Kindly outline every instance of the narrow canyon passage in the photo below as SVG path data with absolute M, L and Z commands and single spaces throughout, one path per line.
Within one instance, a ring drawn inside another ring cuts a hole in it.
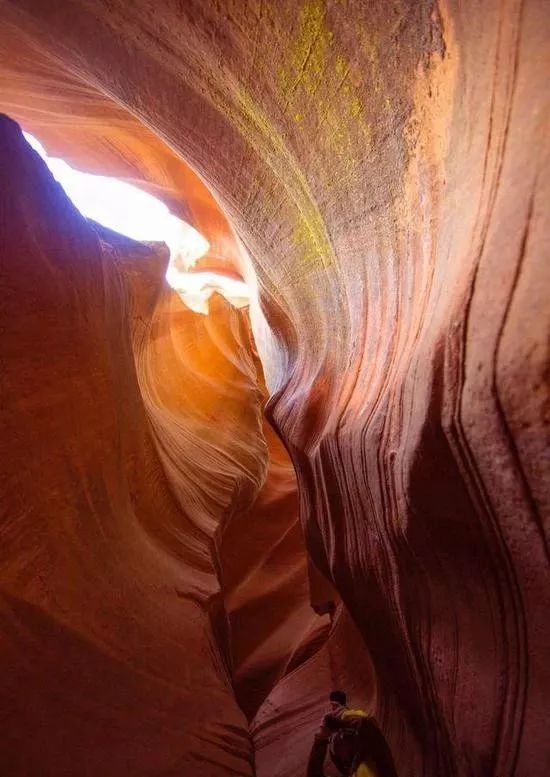
M 544 777 L 550 769 L 546 730 L 549 711 L 548 416 L 548 116 L 549 16 L 543 0 L 401 0 L 95 1 L 0 0 L 0 355 L 2 361 L 0 459 L 0 773 L 13 777 L 222 777 L 302 777 L 331 689 L 344 688 L 353 704 L 372 715 L 389 741 L 400 777 Z M 134 241 L 83 217 L 22 135 L 22 128 L 76 168 L 134 184 L 157 197 L 208 241 L 193 272 L 213 272 L 246 284 L 248 297 L 235 306 L 218 293 L 196 308 L 167 283 L 166 270 L 181 260 L 162 243 Z
M 7 642 L 7 764 L 16 772 L 115 774 L 184 770 L 197 762 L 210 773 L 253 774 L 256 735 L 270 742 L 271 716 L 281 703 L 269 695 L 282 680 L 299 682 L 301 667 L 315 674 L 301 694 L 306 716 L 313 722 L 321 716 L 326 690 L 337 679 L 345 680 L 365 704 L 373 704 L 373 673 L 360 636 L 340 607 L 332 631 L 329 616 L 317 613 L 334 593 L 318 572 L 310 587 L 307 556 L 299 523 L 296 475 L 287 453 L 262 414 L 266 391 L 246 311 L 236 310 L 220 296 L 211 297 L 207 316 L 189 310 L 163 280 L 169 254 L 165 245 L 135 242 L 82 218 L 10 118 L 1 118 L 5 232 L 3 246 L 6 291 L 3 336 L 12 379 L 35 376 L 17 397 L 4 396 L 11 420 L 5 437 L 7 482 L 26 498 L 6 528 L 6 636 L 19 635 L 18 647 Z M 133 717 L 131 732 L 119 737 L 129 711 Z M 95 735 L 104 743 L 92 754 L 87 751 Z M 32 462 L 25 462 L 26 443 L 35 445 Z M 294 744 L 306 760 L 308 739 Z M 194 752 L 193 740 L 204 741 L 207 752 Z M 361 670 L 358 680 L 345 675 L 353 670 Z M 26 673 L 30 655 L 35 669 Z

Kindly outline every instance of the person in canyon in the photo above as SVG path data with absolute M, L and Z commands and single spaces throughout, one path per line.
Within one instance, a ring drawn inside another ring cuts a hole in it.
M 323 718 L 320 729 L 315 735 L 308 764 L 307 777 L 325 777 L 324 766 L 327 751 L 329 751 L 332 762 L 343 777 L 397 777 L 389 746 L 375 721 L 360 709 L 352 709 L 347 706 L 347 695 L 342 691 L 333 691 L 329 697 L 330 710 Z

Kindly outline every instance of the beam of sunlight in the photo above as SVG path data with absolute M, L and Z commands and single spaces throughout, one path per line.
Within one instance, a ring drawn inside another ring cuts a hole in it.
M 214 292 L 218 292 L 228 300 L 234 307 L 239 308 L 248 306 L 250 302 L 250 292 L 247 284 L 243 281 L 226 276 L 219 273 L 198 271 L 193 273 L 181 272 L 171 262 L 166 274 L 169 285 L 180 294 L 187 307 L 196 312 L 206 314 L 208 313 L 208 300 Z
M 213 272 L 187 272 L 210 248 L 208 241 L 193 227 L 172 214 L 164 203 L 148 193 L 130 184 L 115 178 L 86 173 L 76 170 L 63 160 L 55 157 L 50 157 L 41 143 L 33 136 L 25 132 L 24 136 L 29 144 L 43 159 L 68 196 L 83 215 L 117 232 L 139 241 L 165 242 L 170 251 L 170 261 L 166 274 L 167 283 L 177 292 L 188 307 L 197 312 L 208 314 L 208 298 L 216 291 L 223 295 L 236 307 L 243 307 L 249 304 L 249 290 L 244 282 Z

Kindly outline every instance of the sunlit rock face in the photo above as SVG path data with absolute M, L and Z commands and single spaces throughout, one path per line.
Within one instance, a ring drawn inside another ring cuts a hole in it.
M 2 351 L 5 368 L 2 390 L 2 557 L 0 679 L 5 717 L 0 762 L 9 774 L 185 774 L 194 769 L 208 775 L 253 774 L 256 748 L 250 722 L 265 701 L 263 737 L 281 701 L 267 699 L 279 682 L 309 661 L 317 679 L 302 691 L 302 706 L 311 722 L 321 717 L 328 679 L 345 678 L 344 667 L 320 674 L 331 621 L 311 608 L 310 570 L 299 521 L 296 475 L 285 449 L 263 417 L 266 390 L 246 311 L 236 309 L 220 296 L 211 298 L 208 316 L 190 311 L 164 280 L 169 251 L 160 244 L 140 244 L 82 218 L 12 120 L 0 116 L 0 152 L 2 175 Z M 375 686 L 367 652 L 358 632 L 345 642 L 355 646 L 368 670 L 356 687 L 365 705 L 372 704 Z M 293 749 L 290 761 L 297 770 L 308 753 Z M 329 640 L 339 643 L 337 626 Z
M 543 775 L 548 771 L 547 731 L 549 574 L 546 529 L 548 519 L 546 405 L 548 242 L 543 210 L 548 198 L 547 13 L 543 2 L 343 2 L 213 3 L 125 2 L 44 4 L 33 0 L 3 1 L 8 27 L 40 51 L 47 66 L 46 81 L 71 73 L 72 84 L 132 120 L 123 137 L 131 138 L 138 116 L 148 127 L 143 149 L 157 134 L 198 172 L 223 206 L 249 255 L 239 266 L 259 298 L 250 305 L 253 328 L 271 398 L 267 409 L 291 456 L 299 477 L 300 513 L 308 553 L 342 598 L 361 634 L 362 644 L 337 635 L 352 625 L 344 610 L 327 641 L 318 641 L 324 625 L 308 626 L 317 650 L 285 678 L 268 653 L 273 620 L 257 651 L 262 689 L 242 703 L 251 720 L 249 750 L 243 745 L 244 717 L 225 721 L 240 744 L 228 751 L 245 761 L 253 751 L 258 775 L 303 774 L 307 749 L 330 684 L 348 683 L 362 703 L 375 711 L 395 753 L 400 775 Z M 181 463 L 163 429 L 163 412 L 145 402 L 171 494 L 181 501 L 190 487 L 175 475 Z M 268 470 L 266 451 L 259 469 L 249 458 L 235 494 L 241 511 Z M 210 581 L 209 556 L 188 527 L 177 535 Z M 229 606 L 233 618 L 241 609 L 238 575 L 226 561 Z M 60 557 L 48 555 L 50 567 L 63 579 L 63 563 L 83 566 L 65 541 Z M 247 686 L 237 675 L 253 651 L 236 646 L 236 695 Z M 211 514 L 201 515 L 198 530 L 218 541 Z M 224 642 L 218 610 L 210 616 L 217 651 Z M 264 671 L 280 679 L 265 699 Z M 155 632 L 160 641 L 175 622 L 165 618 Z M 80 134 L 75 126 L 71 143 L 77 160 Z M 106 173 L 113 158 L 97 157 L 97 165 Z M 132 585 L 145 585 L 142 566 Z M 33 426 L 37 441 L 52 436 Z M 257 415 L 248 429 L 260 428 L 260 401 Z M 230 692 L 227 715 L 238 710 Z M 146 174 L 153 183 L 164 176 L 154 170 Z M 352 683 L 357 672 L 365 682 L 360 689 Z M 84 604 L 78 601 L 73 608 L 84 619 Z M 224 580 L 223 563 L 211 580 Z M 371 652 L 375 690 L 365 647 Z M 133 737 L 133 717 L 123 736 Z M 233 504 L 226 488 L 221 504 Z M 142 477 L 143 498 L 152 498 Z
M 35 153 L 28 147 L 16 125 L 5 118 L 0 123 L 0 151 L 2 162 L 2 351 L 5 368 L 2 392 L 2 636 L 0 645 L 3 724 L 1 763 L 5 774 L 182 774 L 196 767 L 198 739 L 210 758 L 209 774 L 252 774 L 252 755 L 245 718 L 235 702 L 206 607 L 218 587 L 207 543 L 231 489 L 259 477 L 266 455 L 255 430 L 260 422 L 259 404 L 245 387 L 246 408 L 237 420 L 242 445 L 258 443 L 253 467 L 209 469 L 209 483 L 215 498 L 196 482 L 179 491 L 171 485 L 174 448 L 180 445 L 179 467 L 185 468 L 185 453 L 193 448 L 196 461 L 207 455 L 209 441 L 196 439 L 197 427 L 185 422 L 166 382 L 163 395 L 151 397 L 155 387 L 147 381 L 147 359 L 161 358 L 160 348 L 176 345 L 185 321 L 171 316 L 172 330 L 159 332 L 155 311 L 167 258 L 164 249 L 148 249 L 130 241 L 113 246 L 103 241 L 76 211 Z M 249 377 L 248 365 L 235 359 L 231 367 L 205 331 L 198 333 L 227 383 Z M 230 458 L 232 421 L 224 414 L 224 434 L 218 434 L 218 456 L 226 462 Z M 231 318 L 240 316 L 226 306 L 211 318 L 210 326 L 228 330 Z M 216 416 L 216 405 L 202 391 L 204 411 Z M 159 447 L 154 434 L 164 423 L 170 430 Z M 191 368 L 181 381 L 202 380 Z M 173 292 L 163 292 L 183 308 Z

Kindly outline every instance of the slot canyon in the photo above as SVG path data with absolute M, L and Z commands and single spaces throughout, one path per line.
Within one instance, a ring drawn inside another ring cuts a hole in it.
M 547 777 L 550 773 L 549 359 L 550 227 L 550 4 L 545 0 L 0 0 L 0 253 L 1 459 L 0 580 L 0 777 L 305 777 L 312 743 L 335 688 L 375 720 L 390 746 L 399 777 Z M 131 183 L 154 195 L 208 240 L 208 249 L 192 269 L 246 282 L 251 299 L 240 307 L 214 292 L 204 313 L 192 310 L 164 278 L 173 256 L 163 242 L 133 240 L 83 216 L 24 137 L 24 130 L 77 169 Z

